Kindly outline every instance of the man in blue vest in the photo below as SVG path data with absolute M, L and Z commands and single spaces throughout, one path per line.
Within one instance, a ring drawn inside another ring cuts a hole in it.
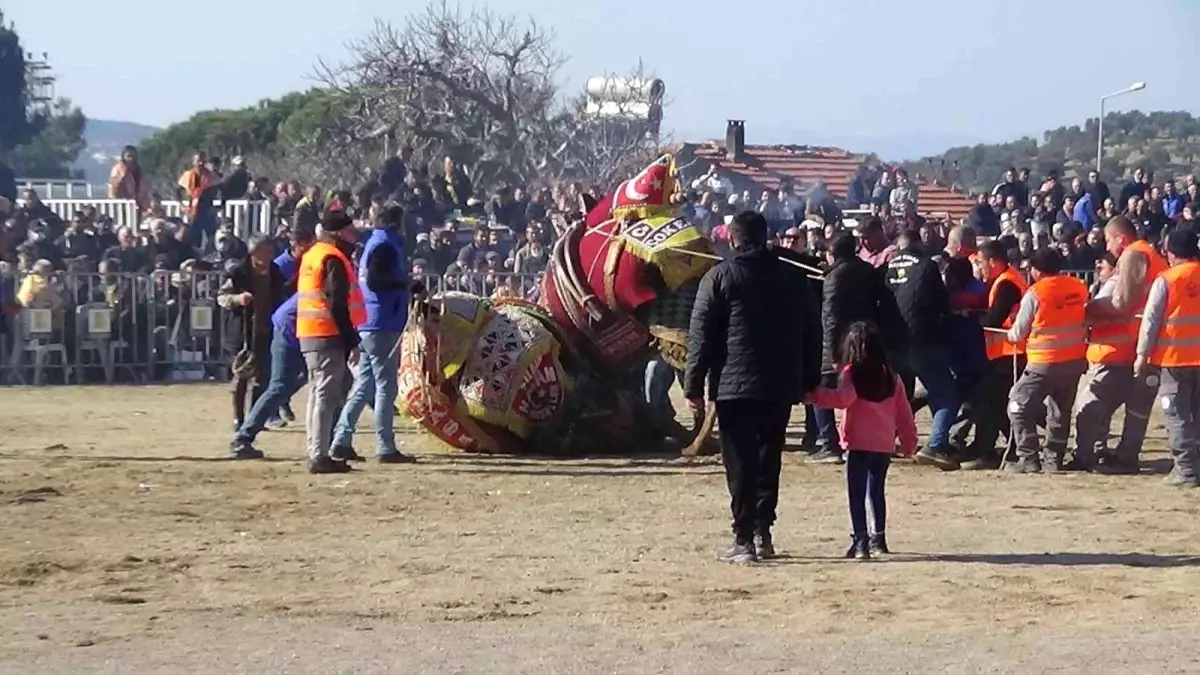
M 404 213 L 401 207 L 392 205 L 384 210 L 364 245 L 359 261 L 358 281 L 364 300 L 368 319 L 358 328 L 361 340 L 359 362 L 354 385 L 346 401 L 334 434 L 330 457 L 342 461 L 363 459 L 352 448 L 352 439 L 358 419 L 369 400 L 374 399 L 373 409 L 377 460 L 381 463 L 409 463 L 416 460 L 400 452 L 396 446 L 393 430 L 394 403 L 398 388 L 399 339 L 408 319 L 409 283 L 406 271 L 401 229 Z

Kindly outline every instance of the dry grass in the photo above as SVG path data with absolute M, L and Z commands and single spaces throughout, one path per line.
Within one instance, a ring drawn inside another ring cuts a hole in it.
M 226 389 L 196 384 L 176 387 L 4 389 L 0 399 L 0 672 L 185 669 L 229 672 L 222 663 L 273 667 L 276 647 L 291 652 L 290 670 L 373 672 L 381 663 L 368 660 L 398 640 L 410 660 L 381 662 L 384 670 L 701 671 L 735 669 L 740 653 L 750 651 L 763 670 L 795 668 L 797 655 L 827 667 L 968 667 L 985 653 L 991 666 L 1034 662 L 1069 673 L 1091 658 L 1103 666 L 1145 651 L 1159 661 L 1134 661 L 1150 670 L 1187 667 L 1182 655 L 1136 643 L 1103 651 L 1131 632 L 1151 640 L 1195 632 L 1199 558 L 1194 544 L 1200 492 L 1168 490 L 1155 475 L 1127 478 L 946 473 L 898 464 L 889 485 L 893 558 L 867 564 L 842 561 L 847 522 L 840 471 L 786 457 L 777 540 L 784 558 L 747 569 L 711 561 L 727 540 L 727 498 L 720 466 L 658 459 L 535 460 L 451 454 L 402 423 L 397 432 L 422 461 L 416 466 L 368 466 L 349 476 L 311 476 L 303 471 L 300 429 L 263 434 L 268 462 L 221 462 L 229 437 Z M 319 635 L 357 646 L 352 659 L 328 661 Z M 1147 446 L 1162 448 L 1163 432 L 1156 423 Z M 1149 454 L 1153 468 L 1166 469 L 1162 451 Z M 366 420 L 358 450 L 371 450 Z M 887 661 L 871 660 L 886 646 Z

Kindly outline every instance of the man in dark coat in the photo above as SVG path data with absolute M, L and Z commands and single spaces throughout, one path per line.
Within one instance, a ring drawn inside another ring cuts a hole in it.
M 222 342 L 226 352 L 235 355 L 243 351 L 252 355 L 252 367 L 246 368 L 246 372 L 238 372 L 239 359 L 235 359 L 233 403 L 236 429 L 241 427 L 246 409 L 246 397 L 250 379 L 254 381 L 252 403 L 265 389 L 270 379 L 270 346 L 273 335 L 272 314 L 289 295 L 285 290 L 286 280 L 272 259 L 274 255 L 273 243 L 264 235 L 256 235 L 251 239 L 249 255 L 232 267 L 225 276 L 217 299 L 222 311 Z
M 852 234 L 842 234 L 835 238 L 827 255 L 831 268 L 824 281 L 821 311 L 823 333 L 822 376 L 827 386 L 836 386 L 840 361 L 840 344 L 849 326 L 857 320 L 876 324 L 889 348 L 898 348 L 907 343 L 907 331 L 892 295 L 884 284 L 881 272 L 857 256 L 857 240 Z M 833 411 L 815 408 L 815 416 L 818 428 L 820 450 L 811 458 L 818 463 L 842 463 L 842 456 Z
M 726 562 L 750 562 L 775 554 L 770 530 L 776 515 L 782 449 L 791 408 L 819 383 L 818 308 L 805 272 L 784 260 L 767 246 L 768 224 L 761 214 L 743 211 L 730 224 L 731 244 L 737 255 L 709 270 L 700 283 L 690 323 L 684 392 L 694 413 L 703 410 L 707 379 L 707 397 L 715 402 L 733 517 L 734 545 L 718 558 Z
M 895 295 L 896 303 L 908 327 L 911 343 L 909 349 L 892 359 L 912 399 L 916 377 L 927 388 L 933 420 L 929 443 L 918 455 L 918 461 L 933 464 L 944 469 L 958 469 L 958 461 L 950 457 L 949 432 L 959 407 L 950 359 L 951 298 L 937 263 L 921 248 L 920 243 L 912 233 L 906 233 L 899 238 L 900 253 L 889 263 L 886 274 L 888 286 Z

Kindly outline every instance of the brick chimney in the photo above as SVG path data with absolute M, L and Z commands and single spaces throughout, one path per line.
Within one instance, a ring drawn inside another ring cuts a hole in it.
M 737 162 L 744 161 L 745 141 L 744 120 L 733 120 L 731 119 L 727 121 L 727 127 L 725 148 L 727 158 Z

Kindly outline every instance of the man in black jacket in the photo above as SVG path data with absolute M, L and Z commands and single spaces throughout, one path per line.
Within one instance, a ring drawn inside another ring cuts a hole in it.
M 726 562 L 749 562 L 775 554 L 770 531 L 776 516 L 782 449 L 791 408 L 819 383 L 817 306 L 804 271 L 785 261 L 767 247 L 768 224 L 760 213 L 742 212 L 730 224 L 731 244 L 737 256 L 716 265 L 701 280 L 690 322 L 684 392 L 694 413 L 703 409 L 706 379 L 709 398 L 715 401 L 733 517 L 734 545 L 718 558 Z
M 836 386 L 840 362 L 840 347 L 846 331 L 853 322 L 863 321 L 875 324 L 891 349 L 907 344 L 907 331 L 893 295 L 888 291 L 880 271 L 857 256 L 857 239 L 852 234 L 842 234 L 835 238 L 827 255 L 831 268 L 824 280 L 821 312 L 823 332 L 822 373 L 826 386 Z M 811 458 L 817 463 L 842 463 L 842 456 L 833 411 L 816 408 L 815 413 L 819 434 L 820 450 Z
M 287 281 L 273 261 L 274 249 L 272 242 L 264 235 L 256 235 L 251 239 L 250 254 L 234 266 L 225 276 L 216 301 L 222 310 L 222 341 L 227 354 L 236 355 L 244 351 L 252 359 L 243 372 L 239 371 L 240 359 L 234 358 L 234 382 L 233 401 L 235 430 L 241 427 L 246 409 L 246 398 L 250 382 L 254 382 L 251 404 L 263 393 L 270 379 L 270 345 L 273 334 L 271 315 L 286 298 L 285 286 Z M 235 458 L 256 458 L 253 453 L 240 454 L 235 450 Z
M 919 378 L 927 390 L 933 419 L 929 442 L 917 455 L 918 461 L 932 464 L 947 470 L 958 469 L 958 461 L 951 458 L 949 451 L 949 432 L 959 406 L 950 362 L 948 338 L 950 326 L 948 320 L 952 313 L 950 296 L 936 262 L 925 254 L 915 233 L 907 232 L 896 241 L 900 251 L 888 266 L 886 276 L 888 285 L 894 294 L 897 305 L 908 327 L 911 343 L 904 357 L 898 356 L 893 364 L 898 370 L 911 398 L 914 391 L 915 378 Z

